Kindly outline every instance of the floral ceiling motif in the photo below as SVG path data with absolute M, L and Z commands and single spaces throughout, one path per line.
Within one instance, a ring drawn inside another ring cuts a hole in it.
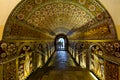
M 68 35 L 70 38 L 75 39 L 83 39 L 83 36 L 79 36 L 84 34 L 84 38 L 89 39 L 116 39 L 116 33 L 114 24 L 110 16 L 106 10 L 100 3 L 98 0 L 22 0 L 13 11 L 7 21 L 4 32 L 3 39 L 19 39 L 18 36 L 22 39 L 21 37 L 26 37 L 27 40 L 29 36 L 29 40 L 30 39 L 38 39 L 38 37 L 40 38 L 40 36 L 39 36 L 35 37 L 29 35 L 32 35 L 27 33 L 34 33 L 34 35 L 39 35 L 39 33 L 41 34 L 42 32 L 43 36 L 45 36 L 49 38 L 53 38 L 58 34 L 62 33 Z M 14 33 L 14 28 L 18 33 L 20 30 L 18 27 L 26 28 L 22 30 L 21 34 L 18 34 Z M 13 28 L 13 24 L 17 25 L 15 26 L 17 27 Z M 28 37 L 24 36 L 24 34 L 27 34 Z M 100 36 L 98 35 L 103 35 L 105 36 Z M 95 35 L 93 38 L 92 35 Z

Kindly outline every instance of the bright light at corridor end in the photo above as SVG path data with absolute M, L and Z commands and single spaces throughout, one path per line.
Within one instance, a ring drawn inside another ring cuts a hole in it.
M 91 71 L 90 73 L 89 71 L 90 75 L 95 79 L 93 80 L 98 80 Z

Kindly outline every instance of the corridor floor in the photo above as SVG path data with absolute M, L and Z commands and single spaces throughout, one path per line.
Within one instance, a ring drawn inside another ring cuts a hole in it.
M 48 66 L 53 66 L 57 68 L 63 69 L 67 67 L 75 67 L 76 65 L 73 60 L 70 56 L 66 51 L 56 51 L 55 55 L 53 57 Z
M 89 71 L 85 69 L 83 69 L 77 66 L 76 65 L 71 57 L 68 52 L 64 51 L 56 51 L 50 62 L 47 67 L 41 68 L 36 70 L 27 80 L 98 80 L 96 79 L 95 79 Z

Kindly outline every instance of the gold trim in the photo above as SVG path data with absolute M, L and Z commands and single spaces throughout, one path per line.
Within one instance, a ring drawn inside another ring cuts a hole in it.
M 0 65 L 8 63 L 17 59 L 18 58 L 24 57 L 25 55 L 26 54 L 18 56 L 17 56 L 11 59 L 2 61 Z
M 5 39 L 7 40 L 3 40 L 0 42 L 43 42 L 41 43 L 46 42 L 54 42 L 54 40 L 11 40 Z M 114 39 L 109 39 L 107 40 L 70 40 L 68 41 L 81 42 L 112 42 L 116 41 L 119 42 L 120 40 Z
M 77 42 L 115 42 L 115 41 L 119 42 L 120 40 L 114 39 L 116 40 L 70 40 L 68 41 Z
M 4 40 L 0 40 L 3 42 L 51 42 L 55 40 L 12 40 L 6 39 Z

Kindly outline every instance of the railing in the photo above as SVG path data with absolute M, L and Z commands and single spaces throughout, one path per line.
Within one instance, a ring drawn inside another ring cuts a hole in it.
M 74 59 L 79 65 L 80 66 L 83 68 L 85 68 L 89 70 L 95 74 L 100 80 L 120 80 L 120 74 L 119 76 L 120 72 L 120 41 L 112 40 L 88 40 L 84 41 L 80 40 L 76 40 L 72 41 L 73 40 L 69 41 L 70 43 L 69 51 Z
M 44 66 L 47 62 L 49 58 L 50 58 L 54 51 L 55 50 L 53 41 L 28 41 L 30 40 L 24 41 L 20 41 L 14 40 L 16 41 L 1 41 L 0 44 L 0 80 L 25 80 L 25 78 L 27 78 L 30 74 L 31 73 L 37 69 L 38 68 Z

